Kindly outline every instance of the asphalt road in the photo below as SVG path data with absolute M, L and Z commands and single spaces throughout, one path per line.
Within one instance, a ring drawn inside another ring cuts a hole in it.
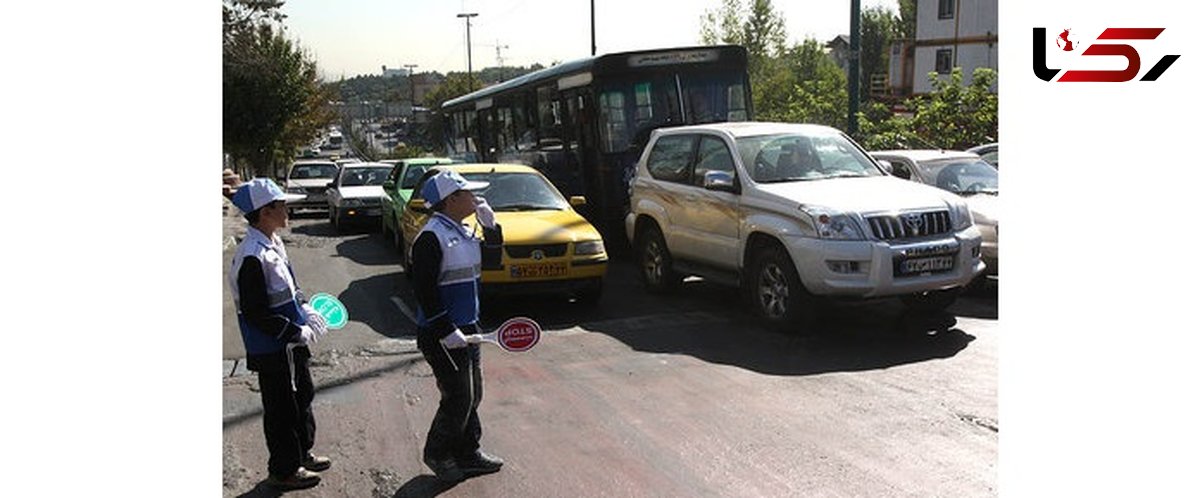
M 438 398 L 433 379 L 411 340 L 415 327 L 401 309 L 413 305 L 396 255 L 373 228 L 338 236 L 320 214 L 296 220 L 285 238 L 299 279 L 307 290 L 334 293 L 350 308 L 351 323 L 315 345 L 314 374 L 317 379 L 318 450 L 336 459 L 319 487 L 293 494 L 308 496 L 995 496 L 998 443 L 997 386 L 998 327 L 995 288 L 961 299 L 946 316 L 913 320 L 895 300 L 836 305 L 827 312 L 819 333 L 800 337 L 759 328 L 732 290 L 698 281 L 688 282 L 673 296 L 650 296 L 641 291 L 631 262 L 618 259 L 611 264 L 604 297 L 594 308 L 548 297 L 501 300 L 483 319 L 492 326 L 515 314 L 535 317 L 547 331 L 536 349 L 521 355 L 485 348 L 484 446 L 508 460 L 503 471 L 449 486 L 439 484 L 420 463 L 420 448 Z M 231 373 L 224 363 L 224 492 L 226 496 L 271 496 L 263 484 L 266 455 L 253 376 Z M 226 359 L 242 355 L 231 303 L 226 300 Z

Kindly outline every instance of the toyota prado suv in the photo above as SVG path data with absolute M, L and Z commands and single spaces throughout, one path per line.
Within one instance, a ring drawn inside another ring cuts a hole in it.
M 624 224 L 634 248 L 642 279 L 652 293 L 670 290 L 689 274 L 743 288 L 758 315 L 778 328 L 805 328 L 817 311 L 817 297 L 860 298 L 899 297 L 910 307 L 924 311 L 937 311 L 952 304 L 963 287 L 985 268 L 980 258 L 981 236 L 963 199 L 951 193 L 889 176 L 850 138 L 836 129 L 814 125 L 745 122 L 723 123 L 655 130 L 644 149 L 631 185 L 631 211 Z

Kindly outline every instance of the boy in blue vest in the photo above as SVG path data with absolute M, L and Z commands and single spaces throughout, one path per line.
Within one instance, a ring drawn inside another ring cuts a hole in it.
M 259 178 L 243 185 L 234 193 L 231 200 L 244 214 L 250 225 L 236 252 L 229 275 L 232 292 L 238 312 L 238 321 L 247 354 L 247 368 L 257 372 L 263 408 L 263 426 L 269 454 L 267 484 L 280 489 L 300 489 L 316 486 L 321 477 L 313 471 L 322 471 L 331 467 L 330 458 L 312 455 L 315 433 L 315 422 L 311 408 L 314 390 L 308 363 L 310 356 L 308 345 L 327 330 L 324 318 L 312 308 L 298 286 L 282 241 L 275 231 L 287 227 L 288 217 L 287 200 L 303 196 L 285 194 L 272 180 Z
M 457 482 L 467 477 L 499 471 L 504 461 L 480 450 L 481 426 L 477 411 L 483 392 L 479 344 L 468 344 L 466 335 L 479 333 L 479 295 L 482 262 L 491 267 L 499 263 L 503 235 L 492 210 L 482 198 L 477 198 L 471 191 L 488 187 L 486 182 L 469 182 L 455 171 L 442 171 L 427 179 L 420 193 L 434 212 L 413 243 L 410 273 L 418 304 L 418 347 L 434 373 L 441 395 L 440 403 L 427 437 L 424 449 L 424 461 L 442 482 Z M 485 238 L 481 242 L 461 221 L 473 212 Z

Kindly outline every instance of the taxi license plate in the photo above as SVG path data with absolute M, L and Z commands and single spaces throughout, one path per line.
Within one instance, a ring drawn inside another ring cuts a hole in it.
M 946 256 L 942 256 L 923 258 L 915 258 L 902 261 L 897 265 L 896 272 L 899 275 L 907 275 L 920 273 L 937 272 L 951 270 L 954 264 L 954 256 L 950 255 Z
M 542 264 L 514 265 L 510 266 L 510 276 L 517 279 L 544 278 L 563 276 L 567 274 L 567 267 L 566 263 L 548 263 Z

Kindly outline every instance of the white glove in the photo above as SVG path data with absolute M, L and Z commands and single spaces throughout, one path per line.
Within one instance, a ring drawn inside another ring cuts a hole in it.
M 462 348 L 468 346 L 468 341 L 466 336 L 460 330 L 456 328 L 453 332 L 444 337 L 440 340 L 441 344 L 447 348 L 452 349 Z
M 322 336 L 328 332 L 328 325 L 326 319 L 319 313 L 308 303 L 304 303 L 301 309 L 305 312 L 308 325 L 316 332 L 318 336 Z
M 486 199 L 480 197 L 476 197 L 476 218 L 479 223 L 486 228 L 495 228 L 495 214 L 491 206 L 487 204 Z
M 316 342 L 317 338 L 317 334 L 312 328 L 307 325 L 300 325 L 300 342 L 303 344 L 308 345 Z

